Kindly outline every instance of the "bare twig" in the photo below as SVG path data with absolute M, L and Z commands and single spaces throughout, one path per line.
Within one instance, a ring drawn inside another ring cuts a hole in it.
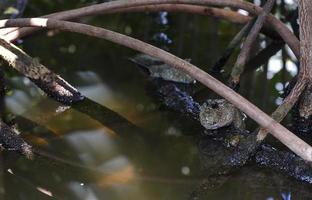
M 184 60 L 173 55 L 165 51 L 148 44 L 136 39 L 114 32 L 105 29 L 83 24 L 76 23 L 56 20 L 52 19 L 33 18 L 31 19 L 3 20 L 0 21 L 0 27 L 19 27 L 28 26 L 47 27 L 51 29 L 56 29 L 84 34 L 94 37 L 102 38 L 110 41 L 133 49 L 155 57 L 163 61 L 167 64 L 183 71 L 199 81 L 206 86 L 214 91 L 218 94 L 226 99 L 257 122 L 261 126 L 270 132 L 274 136 L 299 156 L 308 161 L 312 162 L 312 148 L 306 143 L 284 127 L 278 123 L 253 104 L 207 73 Z
M 269 59 L 271 57 L 277 53 L 285 44 L 284 42 L 280 41 L 272 41 L 269 45 L 262 50 L 256 55 L 252 58 L 250 59 L 246 65 L 244 72 L 245 73 L 251 72 L 255 70 L 263 65 L 265 65 Z
M 255 19 L 250 21 L 235 35 L 235 36 L 231 41 L 220 58 L 217 61 L 210 71 L 215 72 L 220 72 L 220 71 L 224 66 L 225 65 L 232 54 L 237 46 L 241 43 L 242 39 L 246 36 L 252 27 L 255 21 Z
M 92 13 L 101 13 L 114 10 L 132 8 L 140 6 L 144 6 L 166 4 L 193 4 L 214 6 L 225 7 L 230 7 L 239 9 L 243 9 L 251 13 L 251 14 L 258 15 L 262 13 L 262 8 L 259 7 L 251 3 L 245 1 L 235 0 L 116 0 L 118 1 L 113 1 L 81 8 L 69 11 L 65 11 L 57 14 L 60 18 L 65 19 L 69 19 L 74 18 L 79 16 L 83 16 L 92 15 Z M 283 39 L 289 46 L 297 57 L 299 58 L 300 50 L 299 42 L 295 35 L 280 21 L 272 15 L 268 15 L 266 21 Z M 21 37 L 27 33 L 20 31 L 15 31 L 5 36 L 5 38 L 10 41 L 15 40 L 20 37 Z
M 312 15 L 311 17 L 312 9 L 312 2 L 309 0 L 298 0 L 299 12 L 300 36 L 301 57 L 300 55 L 300 70 L 297 81 L 294 87 L 288 96 L 284 99 L 283 104 L 278 107 L 276 111 L 271 116 L 277 121 L 281 121 L 287 114 L 297 101 L 305 89 L 309 91 L 309 87 L 308 87 L 312 80 L 312 34 L 311 36 L 312 28 Z M 264 140 L 267 134 L 266 130 L 262 128 L 259 132 L 257 136 L 257 140 L 260 141 Z M 310 99 L 309 103 L 304 105 L 305 109 L 301 107 L 298 109 L 308 111 L 306 110 L 311 110 Z M 306 95 L 310 95 L 310 92 L 304 92 L 303 100 Z
M 281 122 L 292 108 L 298 100 L 301 94 L 304 90 L 306 88 L 307 82 L 305 79 L 297 80 L 297 81 L 295 85 L 292 89 L 290 93 L 284 100 L 282 104 L 272 113 L 271 117 L 278 122 Z M 266 129 L 262 128 L 261 128 L 258 133 L 257 136 L 257 141 L 259 142 L 263 141 L 266 137 L 268 132 Z
M 83 97 L 78 91 L 59 76 L 55 74 L 48 69 L 37 61 L 29 56 L 24 52 L 14 45 L 0 38 L 0 56 L 7 62 L 15 69 L 27 77 L 51 97 L 60 102 L 68 105 L 83 99 Z
M 244 43 L 240 53 L 234 66 L 231 75 L 230 85 L 234 88 L 236 87 L 240 80 L 240 76 L 243 72 L 246 64 L 248 61 L 250 57 L 251 50 L 265 21 L 267 17 L 271 11 L 275 2 L 275 0 L 268 0 L 264 6 L 262 12 L 258 17 L 255 23 L 247 37 Z

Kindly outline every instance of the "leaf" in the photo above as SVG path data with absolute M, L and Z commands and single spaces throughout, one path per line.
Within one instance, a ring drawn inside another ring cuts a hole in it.
M 7 15 L 11 15 L 15 14 L 15 15 L 19 14 L 19 10 L 15 9 L 17 8 L 12 7 L 8 7 L 4 12 L 3 14 Z

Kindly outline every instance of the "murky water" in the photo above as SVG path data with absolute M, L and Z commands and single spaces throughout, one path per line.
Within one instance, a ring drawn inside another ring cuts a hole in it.
M 6 100 L 6 109 L 15 115 L 23 138 L 35 147 L 37 154 L 33 161 L 12 152 L 3 151 L 1 158 L 0 199 L 80 199 L 84 200 L 111 199 L 161 200 L 187 199 L 311 199 L 311 187 L 270 169 L 263 169 L 252 163 L 226 176 L 219 176 L 211 169 L 202 169 L 197 141 L 194 137 L 197 128 L 178 114 L 162 108 L 146 89 L 149 83 L 145 75 L 127 58 L 134 56 L 136 52 L 105 41 L 74 34 L 49 31 L 36 34 L 26 39 L 21 46 L 31 55 L 40 58 L 41 62 L 52 69 L 78 88 L 89 99 L 72 107 L 65 107 L 42 95 L 40 91 L 28 81 L 14 72 L 10 74 L 9 86 L 12 90 Z M 169 14 L 165 30 L 161 30 L 173 44 L 167 44 L 171 52 L 183 58 L 191 58 L 193 63 L 207 70 L 216 60 L 239 27 L 222 21 L 217 22 L 206 17 L 177 14 Z M 267 68 L 269 79 L 261 73 L 262 69 L 250 73 L 243 79 L 241 93 L 267 112 L 274 110 L 280 89 L 293 74 L 296 67 L 289 63 L 287 68 Z M 155 16 L 148 14 L 123 14 L 84 18 L 82 22 L 105 27 L 153 43 L 153 34 L 160 33 L 159 26 L 154 24 Z M 25 14 L 37 15 L 72 7 L 69 3 L 62 5 L 61 1 L 57 3 L 31 1 Z M 279 62 L 280 57 L 275 57 L 270 62 Z M 256 124 L 250 123 L 249 127 L 254 128 Z M 168 16 L 161 14 L 161 20 Z

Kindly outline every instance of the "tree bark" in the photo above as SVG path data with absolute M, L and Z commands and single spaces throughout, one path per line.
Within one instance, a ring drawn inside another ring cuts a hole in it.
M 308 84 L 305 91 L 300 99 L 299 106 L 299 112 L 301 117 L 308 119 L 312 114 L 312 102 L 311 104 L 312 88 L 311 84 L 312 82 L 312 0 L 298 0 L 299 15 L 299 19 L 300 41 L 300 54 L 301 52 L 300 61 L 300 72 L 299 77 L 302 79 L 307 80 Z
M 301 76 L 306 77 L 307 77 L 307 79 L 311 81 L 312 79 L 312 1 L 310 0 L 298 0 L 299 15 L 300 35 L 300 51 L 301 55 L 300 58 Z
M 27 77 L 46 93 L 49 96 L 53 98 L 57 101 L 67 105 L 70 105 L 83 99 L 84 97 L 73 87 L 58 75 L 54 73 L 24 52 L 14 45 L 0 38 L 0 56 L 7 62 L 15 69 Z

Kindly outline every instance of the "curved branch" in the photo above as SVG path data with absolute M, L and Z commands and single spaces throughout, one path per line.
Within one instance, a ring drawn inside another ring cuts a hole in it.
M 312 148 L 306 143 L 284 127 L 277 122 L 253 104 L 213 77 L 190 63 L 167 52 L 136 39 L 111 31 L 89 25 L 63 21 L 51 19 L 33 18 L 31 19 L 1 20 L 0 23 L 0 27 L 18 27 L 29 26 L 46 27 L 52 29 L 57 29 L 65 31 L 74 32 L 105 39 L 110 41 L 130 48 L 160 59 L 169 65 L 183 71 L 199 81 L 206 86 L 214 91 L 218 94 L 226 99 L 246 114 L 271 133 L 275 137 L 303 159 L 312 162 Z
M 60 12 L 58 15 L 61 19 L 71 19 L 80 16 L 85 15 L 83 16 L 91 15 L 94 13 L 100 13 L 107 12 L 119 9 L 124 9 L 142 6 L 154 5 L 175 3 L 176 4 L 191 4 L 206 5 L 224 7 L 230 7 L 238 9 L 242 9 L 247 11 L 254 15 L 258 15 L 262 12 L 262 8 L 248 2 L 236 0 L 118 0 L 116 1 L 108 2 L 104 3 L 81 8 L 69 11 Z M 299 59 L 300 49 L 299 41 L 297 38 L 282 22 L 270 14 L 267 18 L 266 22 L 278 33 L 289 46 L 297 57 Z M 15 31 L 5 36 L 6 39 L 11 41 L 21 37 L 27 33 L 24 32 Z
M 74 15 L 69 15 L 73 10 L 62 11 L 64 12 L 58 12 L 46 15 L 40 16 L 42 18 L 50 18 L 66 20 L 75 19 L 90 15 L 99 15 L 119 13 L 144 12 L 157 12 L 162 11 L 173 12 L 177 12 L 188 13 L 213 17 L 226 20 L 235 23 L 239 24 L 243 24 L 247 23 L 250 19 L 250 17 L 238 13 L 233 11 L 218 8 L 214 8 L 205 6 L 190 5 L 178 4 L 162 4 L 160 5 L 155 5 L 141 6 L 126 8 L 116 9 L 112 10 L 88 13 L 82 12 L 78 14 Z M 14 34 L 13 31 L 19 30 L 20 35 L 21 37 L 29 34 L 40 29 L 36 28 L 24 27 L 26 28 L 4 28 L 0 29 L 0 35 Z M 272 31 L 269 32 L 272 34 Z

